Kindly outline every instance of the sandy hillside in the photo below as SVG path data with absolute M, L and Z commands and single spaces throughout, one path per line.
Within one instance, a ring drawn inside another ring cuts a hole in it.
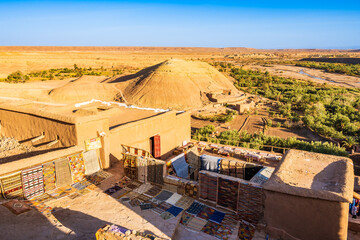
M 100 76 L 83 76 L 73 81 L 69 82 L 63 86 L 50 90 L 49 93 L 50 98 L 56 102 L 68 103 L 69 102 L 78 102 L 87 101 L 93 99 L 97 99 L 105 101 L 113 101 L 115 97 L 120 91 L 115 88 L 114 84 L 101 83 L 108 77 Z
M 188 61 L 177 59 L 172 59 L 143 70 L 131 76 L 122 77 L 113 81 L 118 82 L 117 87 L 124 90 L 123 92 L 127 102 L 137 105 L 148 107 L 168 108 L 169 107 L 177 109 L 185 109 L 203 106 L 203 100 L 206 99 L 205 93 L 216 91 L 227 90 L 237 91 L 231 80 L 227 78 L 213 67 L 206 63 L 198 61 Z

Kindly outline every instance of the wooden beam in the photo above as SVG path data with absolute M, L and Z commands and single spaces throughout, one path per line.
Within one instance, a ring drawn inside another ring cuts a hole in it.
M 39 136 L 32 139 L 31 142 L 34 143 L 44 138 L 45 137 L 43 134 Z
M 47 144 L 48 147 L 52 146 L 59 142 L 59 140 L 57 139 Z

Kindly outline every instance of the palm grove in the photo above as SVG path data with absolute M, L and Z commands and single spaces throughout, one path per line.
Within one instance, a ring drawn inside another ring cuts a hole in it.
M 280 104 L 279 111 L 282 116 L 293 122 L 297 122 L 302 121 L 303 124 L 312 130 L 325 137 L 330 138 L 342 143 L 345 146 L 350 147 L 359 141 L 360 131 L 360 91 L 356 89 L 330 86 L 326 84 L 320 84 L 289 78 L 273 76 L 266 72 L 247 70 L 232 67 L 229 74 L 235 79 L 235 86 L 240 90 L 278 101 Z M 340 155 L 346 155 L 345 149 L 338 147 L 332 143 L 308 142 L 301 141 L 294 138 L 282 139 L 278 137 L 265 136 L 264 134 L 252 134 L 244 133 L 240 135 L 235 131 L 227 131 L 216 137 L 223 140 L 229 140 L 252 143 L 256 145 L 269 145 L 302 149 L 312 151 Z M 194 138 L 199 139 L 207 135 L 211 129 L 201 129 L 194 134 Z M 223 66 L 226 68 L 230 66 Z

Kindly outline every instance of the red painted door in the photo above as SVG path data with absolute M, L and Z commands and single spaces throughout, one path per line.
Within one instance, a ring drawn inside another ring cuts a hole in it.
M 160 139 L 160 135 L 155 135 L 154 138 L 154 157 L 157 158 L 161 157 Z

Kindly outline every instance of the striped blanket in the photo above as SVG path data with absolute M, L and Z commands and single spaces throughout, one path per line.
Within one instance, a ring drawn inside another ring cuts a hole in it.
M 82 153 L 81 153 L 70 156 L 68 158 L 70 164 L 72 179 L 73 183 L 79 182 L 83 180 L 85 177 L 85 169 L 84 158 Z
M 238 181 L 234 180 L 226 179 L 219 177 L 218 196 L 217 204 L 226 208 L 228 208 L 235 211 L 237 210 L 238 192 L 239 185 Z
M 43 166 L 43 172 L 44 184 L 44 188 L 45 192 L 47 192 L 55 189 L 56 187 L 55 182 L 56 184 L 55 173 L 55 167 L 54 162 L 50 162 L 48 163 L 44 163 Z
M 216 202 L 217 194 L 217 176 L 213 176 L 204 172 L 200 172 L 200 197 L 203 199 L 211 201 Z
M 26 199 L 30 199 L 34 197 L 38 196 L 44 193 L 44 185 L 43 170 L 41 165 L 28 169 L 22 171 L 22 179 L 24 196 Z
M 19 198 L 23 198 L 23 189 L 21 177 L 21 172 L 18 172 L 2 177 L 0 180 L 3 190 L 4 198 L 7 199 Z

